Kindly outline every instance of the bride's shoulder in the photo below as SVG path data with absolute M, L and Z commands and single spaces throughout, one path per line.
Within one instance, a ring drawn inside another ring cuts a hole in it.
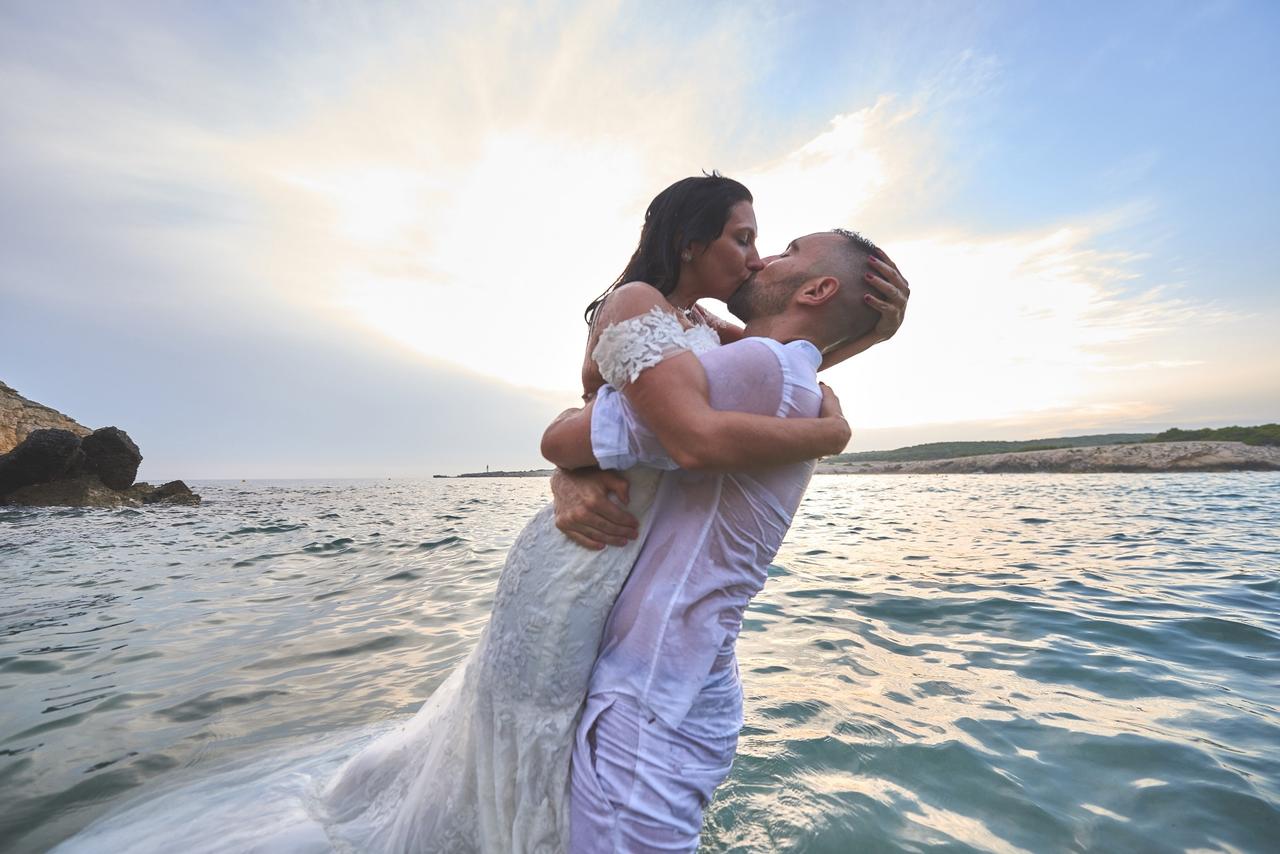
M 643 281 L 633 281 L 617 287 L 609 296 L 602 305 L 595 325 L 601 329 L 628 319 L 645 316 L 656 310 L 674 317 L 675 313 L 663 295 L 658 289 Z
M 619 287 L 608 299 L 597 315 L 589 353 L 603 380 L 617 389 L 636 381 L 641 372 L 671 356 L 695 348 L 693 341 L 672 307 L 658 290 L 644 282 L 632 282 Z

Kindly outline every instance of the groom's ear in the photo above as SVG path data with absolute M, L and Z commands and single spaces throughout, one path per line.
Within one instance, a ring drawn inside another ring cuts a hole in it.
M 798 290 L 796 297 L 800 303 L 812 306 L 821 306 L 834 299 L 840 288 L 839 280 L 832 276 L 810 278 Z

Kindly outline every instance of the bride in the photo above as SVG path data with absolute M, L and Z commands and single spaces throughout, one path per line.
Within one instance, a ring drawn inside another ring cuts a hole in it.
M 636 467 L 621 485 L 604 474 L 557 476 L 552 487 L 563 512 L 548 504 L 514 541 L 499 579 L 490 619 L 474 649 L 412 719 L 362 749 L 325 784 L 292 795 L 302 806 L 277 810 L 255 801 L 253 809 L 263 824 L 239 812 L 218 836 L 206 839 L 159 802 L 134 812 L 157 832 L 140 834 L 128 811 L 72 839 L 62 850 L 100 850 L 112 839 L 128 840 L 129 850 L 279 850 L 559 852 L 567 848 L 569 765 L 573 735 L 606 619 L 644 539 L 660 472 Z M 698 353 L 740 337 L 742 331 L 713 317 L 694 304 L 703 297 L 725 300 L 763 264 L 755 248 L 756 227 L 750 192 L 736 181 L 715 174 L 680 180 L 655 197 L 647 210 L 638 248 L 616 283 L 588 307 L 589 338 L 583 368 L 584 398 L 590 398 L 605 381 L 620 389 L 644 370 L 685 349 Z M 742 469 L 819 456 L 841 450 L 849 435 L 843 419 L 775 419 L 741 413 L 721 413 L 725 445 L 738 449 Z M 639 280 L 661 291 L 670 310 L 662 316 L 609 317 L 609 325 L 594 323 L 613 288 Z M 885 318 L 878 329 L 827 357 L 832 364 L 894 334 L 906 300 L 892 283 L 879 286 L 888 300 L 872 302 Z M 633 521 L 633 539 L 618 538 L 618 520 Z M 626 514 L 605 497 L 610 491 L 627 495 Z M 623 545 L 600 550 L 605 541 Z
M 638 536 L 620 547 L 595 552 L 579 547 L 554 528 L 554 507 L 545 507 L 517 537 L 502 571 L 489 623 L 471 655 L 404 728 L 371 745 L 344 768 L 326 794 L 333 836 L 363 850 L 394 851 L 560 852 L 567 843 L 567 785 L 572 739 L 605 622 L 644 538 L 660 472 L 638 468 L 629 471 L 629 509 L 638 521 Z M 694 305 L 703 296 L 725 300 L 763 264 L 755 248 L 756 227 L 750 192 L 736 181 L 713 175 L 684 179 L 661 192 L 648 208 L 638 248 L 617 283 L 586 309 L 591 328 L 583 370 L 584 398 L 590 398 L 604 381 L 622 389 L 644 369 L 679 351 L 703 352 L 741 334 Z M 839 419 L 772 420 L 769 442 L 752 429 L 763 416 L 724 412 L 720 427 L 726 447 L 736 448 L 741 469 L 811 458 L 842 450 L 849 437 Z M 612 288 L 634 281 L 645 281 L 662 292 L 670 309 L 665 317 L 609 315 L 610 326 L 595 323 Z M 835 362 L 893 333 L 901 316 L 886 304 L 889 332 L 851 345 Z

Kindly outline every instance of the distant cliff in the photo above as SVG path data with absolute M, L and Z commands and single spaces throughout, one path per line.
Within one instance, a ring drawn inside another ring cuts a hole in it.
M 22 397 L 12 388 L 0 380 L 0 454 L 8 453 L 15 447 L 31 432 L 38 429 L 60 429 L 69 431 L 81 437 L 86 436 L 93 431 L 69 417 L 51 408 Z
M 158 487 L 134 481 L 143 455 L 127 433 L 113 426 L 92 430 L 51 408 L 22 397 L 13 389 L 0 381 L 0 506 L 55 506 L 111 508 L 158 504 L 198 505 L 201 499 L 181 481 L 173 481 Z
M 1280 471 L 1280 447 L 1249 445 L 1239 442 L 1180 441 L 1175 442 L 1107 445 L 1009 453 L 1000 453 L 945 459 L 907 461 L 821 462 L 816 471 L 821 474 L 928 474 L 951 473 L 1021 473 L 1036 472 L 1059 473 L 1124 472 Z
M 464 473 L 454 476 L 458 478 L 502 478 L 525 477 L 548 477 L 554 473 L 554 469 L 539 469 L 537 470 L 505 471 L 480 472 Z M 446 476 L 436 475 L 437 478 Z

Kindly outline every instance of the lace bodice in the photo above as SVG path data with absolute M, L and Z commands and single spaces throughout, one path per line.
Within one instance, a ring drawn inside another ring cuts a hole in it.
M 673 314 L 656 305 L 646 313 L 613 324 L 602 331 L 592 355 L 605 382 L 619 389 L 638 378 L 642 371 L 659 363 L 675 353 L 688 350 L 697 355 L 719 346 L 719 337 L 708 325 L 698 325 L 685 329 Z

